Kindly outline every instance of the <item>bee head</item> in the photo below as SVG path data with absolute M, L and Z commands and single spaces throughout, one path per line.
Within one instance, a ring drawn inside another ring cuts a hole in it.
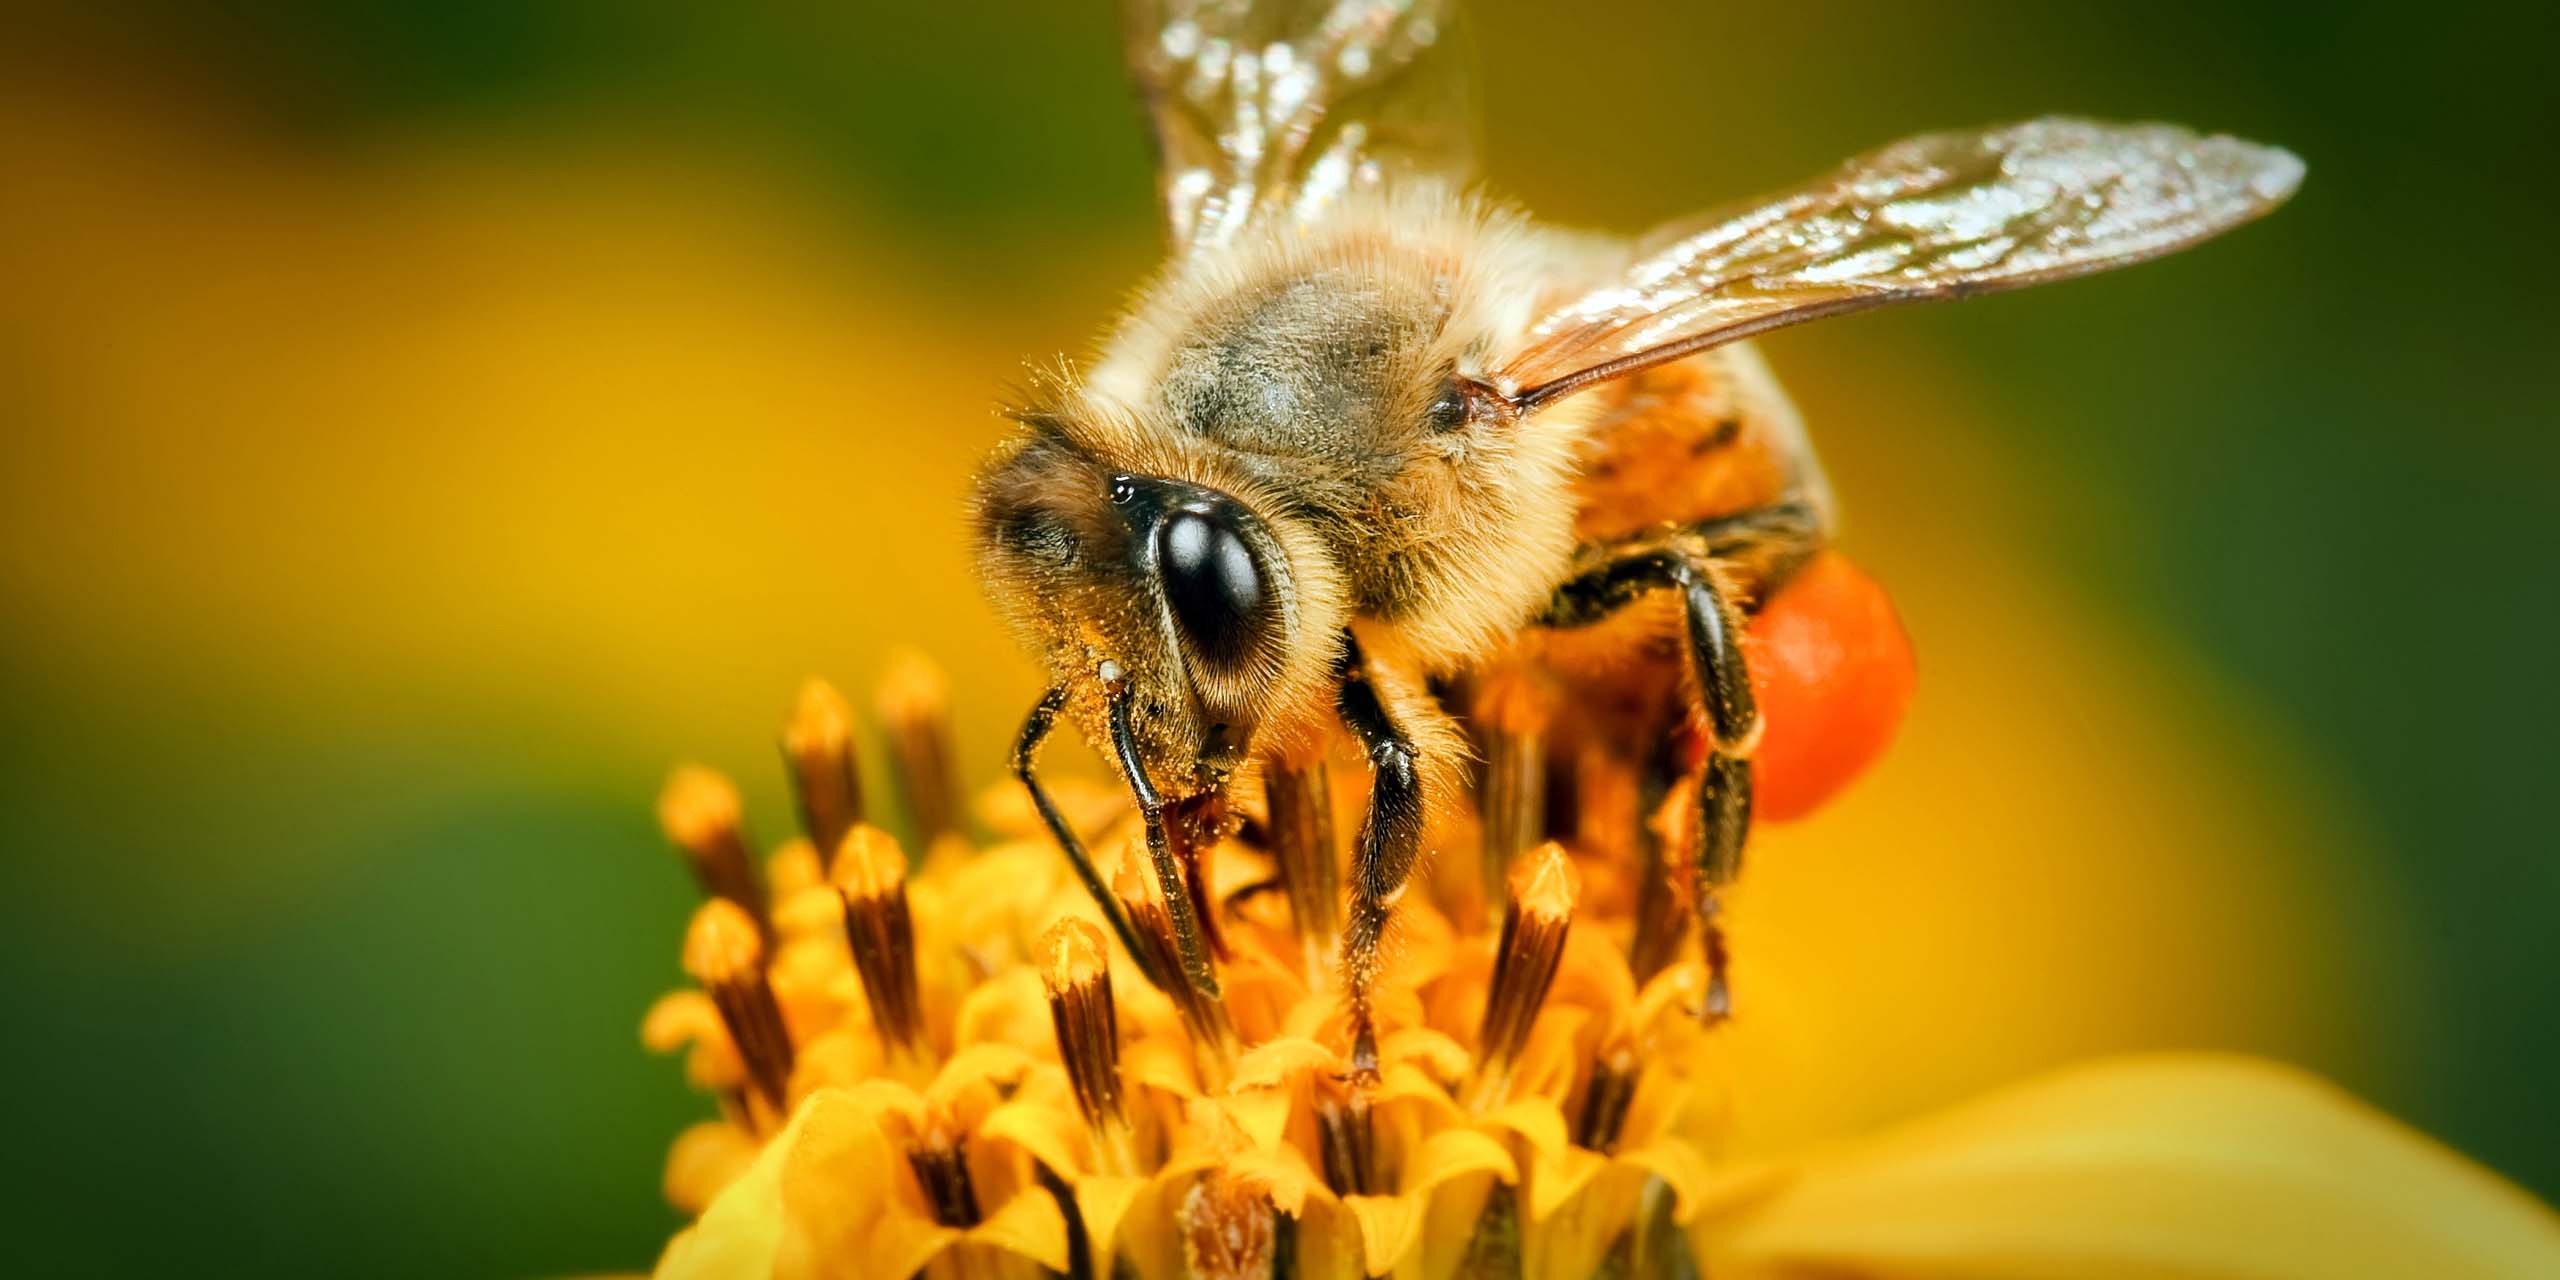
M 1063 432 L 1035 425 L 1031 433 L 993 461 L 979 476 L 974 515 L 978 562 L 993 599 L 1051 668 L 1052 681 L 1069 692 L 1068 711 L 1106 759 L 1116 756 L 1114 716 L 1122 717 L 1154 786 L 1174 797 L 1220 791 L 1275 719 L 1291 719 L 1319 689 L 1342 622 L 1324 552 L 1277 511 L 1258 507 L 1247 484 L 1110 462 Z

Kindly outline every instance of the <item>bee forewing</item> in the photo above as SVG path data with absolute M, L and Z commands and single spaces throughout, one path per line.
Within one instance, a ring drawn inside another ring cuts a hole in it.
M 2291 153 L 2219 135 L 2204 138 L 2180 127 L 2050 118 L 1981 131 L 1927 134 L 1877 150 L 1798 190 L 1662 228 L 1640 242 L 1622 276 L 1547 315 L 1499 372 L 1526 405 L 1775 327 L 1852 310 L 2015 287 L 2094 272 L 2174 251 L 2245 222 L 2280 205 L 2298 186 L 2304 167 Z
M 1471 123 L 1464 60 L 1449 51 L 1453 4 L 1438 0 L 1125 0 L 1123 16 L 1124 53 L 1159 147 L 1160 189 L 1169 236 L 1178 252 L 1222 243 L 1259 214 L 1311 217 L 1352 189 L 1377 185 L 1390 172 L 1422 172 L 1462 181 L 1470 165 Z

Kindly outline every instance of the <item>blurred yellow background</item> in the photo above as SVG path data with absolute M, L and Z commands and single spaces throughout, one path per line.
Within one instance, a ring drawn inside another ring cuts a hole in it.
M 866 685 L 895 646 L 922 646 L 953 668 L 965 759 L 987 783 L 1034 678 L 976 595 L 957 505 L 1023 362 L 1081 347 L 1156 250 L 1145 154 L 1102 8 L 289 1 L 243 16 L 153 4 L 7 18 L 0 28 L 0 619 L 6 706 L 8 1080 L 26 1145 L 9 1169 L 28 1269 L 505 1274 L 644 1265 L 674 1222 L 656 1192 L 663 1143 L 702 1105 L 635 1043 L 640 1010 L 670 983 L 688 889 L 648 807 L 667 765 L 695 757 L 737 773 L 768 835 L 786 825 L 770 735 L 803 675 Z M 1549 218 L 1624 229 L 1802 177 L 1894 135 L 2055 111 L 2171 118 L 2294 146 L 2312 171 L 2293 207 L 2225 242 L 2103 282 L 1792 331 L 1763 344 L 1812 421 L 1848 510 L 1850 550 L 1895 590 L 1923 657 L 1919 700 L 1896 752 L 1832 811 L 1762 837 L 1737 915 L 1745 1017 L 1733 1034 L 1747 1130 L 1774 1145 L 1897 1116 L 2085 1054 L 2155 1045 L 2247 1048 L 2312 1065 L 2548 1195 L 2560 1186 L 2554 843 L 2533 801 L 2551 782 L 2550 430 L 2548 176 L 2525 48 L 2466 21 L 2196 5 L 1848 4 L 1798 13 L 1608 0 L 1571 18 L 1518 0 L 1481 7 L 1490 180 Z

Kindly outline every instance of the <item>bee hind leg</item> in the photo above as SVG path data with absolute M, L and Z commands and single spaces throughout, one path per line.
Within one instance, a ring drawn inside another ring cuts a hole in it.
M 1752 757 L 1762 726 L 1741 644 L 1745 618 L 1742 600 L 1766 598 L 1816 547 L 1819 525 L 1810 508 L 1788 502 L 1699 526 L 1587 547 L 1577 558 L 1577 573 L 1558 588 L 1540 624 L 1557 629 L 1591 625 L 1656 590 L 1675 590 L 1681 599 L 1691 691 L 1708 742 L 1696 793 L 1696 903 L 1711 980 L 1702 1014 L 1714 1021 L 1729 1012 L 1719 895 L 1737 878 L 1752 819 Z

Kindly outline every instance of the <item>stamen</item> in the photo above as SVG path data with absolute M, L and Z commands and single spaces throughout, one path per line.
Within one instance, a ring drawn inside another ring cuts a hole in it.
M 1544 834 L 1547 770 L 1544 735 L 1553 710 L 1550 694 L 1526 669 L 1508 669 L 1488 674 L 1474 702 L 1474 721 L 1479 729 L 1484 755 L 1478 801 L 1482 824 L 1482 883 L 1487 904 L 1501 891 L 1513 862 L 1534 847 Z
M 776 1118 L 786 1112 L 785 1090 L 794 1062 L 794 1049 L 775 996 L 763 967 L 764 945 L 756 924 L 742 908 L 724 898 L 713 898 L 695 911 L 683 950 L 683 967 L 711 998 L 736 1047 L 755 1092 L 769 1104 Z
M 1186 1274 L 1201 1280 L 1262 1280 L 1294 1272 L 1279 1269 L 1283 1226 L 1269 1195 L 1254 1181 L 1214 1169 L 1197 1179 L 1185 1194 L 1178 1211 Z
M 851 706 L 833 685 L 815 678 L 803 686 L 781 740 L 793 787 L 803 831 L 816 850 L 832 852 L 840 846 L 846 833 L 864 817 L 863 797 L 854 742 L 854 720 Z
M 1314 1112 L 1317 1123 L 1320 1156 L 1327 1185 L 1339 1195 L 1376 1193 L 1380 1182 L 1377 1173 L 1370 1092 L 1376 1083 L 1370 1073 L 1356 1070 L 1345 1076 L 1317 1076 L 1314 1082 Z
M 1139 860 L 1125 855 L 1115 876 L 1115 893 L 1146 958 L 1141 964 L 1153 964 L 1173 979 L 1161 986 L 1173 1002 L 1193 1043 L 1196 1063 L 1203 1085 L 1213 1090 L 1222 1088 L 1232 1071 L 1237 1052 L 1237 1036 L 1223 1002 L 1182 977 L 1175 922 L 1150 877 L 1138 869 Z
M 947 680 L 940 669 L 921 654 L 906 652 L 894 658 L 878 689 L 877 708 L 887 735 L 893 774 L 915 827 L 919 845 L 929 850 L 940 838 L 961 832 Z
M 1222 995 L 1194 906 L 1195 892 L 1175 859 L 1167 826 L 1167 808 L 1148 773 L 1130 719 L 1130 694 L 1116 664 L 1104 663 L 1107 710 L 1116 755 L 1142 815 L 1146 845 L 1175 944 L 1176 968 L 1199 998 L 1215 1003 Z
M 1206 863 L 1208 853 L 1226 833 L 1226 807 L 1220 793 L 1207 792 L 1167 804 L 1164 811 L 1166 832 L 1190 900 L 1190 916 L 1198 922 L 1208 954 L 1223 962 L 1234 958 L 1219 922 L 1219 911 Z
M 742 805 L 736 788 L 723 774 L 700 766 L 686 765 L 673 771 L 661 793 L 658 809 L 662 829 L 685 856 L 703 892 L 710 897 L 728 901 L 741 908 L 766 936 L 770 935 L 764 887 L 754 872 L 751 854 L 742 829 Z
M 1496 952 L 1496 962 L 1479 1035 L 1477 1066 L 1465 1089 L 1463 1104 L 1476 1111 L 1498 1106 L 1505 1100 L 1517 1061 L 1555 976 L 1579 891 L 1578 876 L 1561 846 L 1549 841 L 1516 866 L 1510 878 L 1510 897 Z
M 1632 1045 L 1621 1041 L 1603 1050 L 1594 1061 L 1576 1121 L 1574 1143 L 1606 1155 L 1615 1153 L 1643 1067 Z
M 1265 775 L 1265 790 L 1276 870 L 1291 907 L 1293 923 L 1306 956 L 1306 974 L 1312 984 L 1329 969 L 1340 931 L 1340 856 L 1334 828 L 1331 791 L 1326 767 L 1320 755 L 1302 766 L 1274 763 Z
M 1041 936 L 1037 952 L 1061 1059 L 1080 1110 L 1090 1129 L 1105 1172 L 1122 1175 L 1137 1171 L 1130 1128 L 1121 1092 L 1118 1028 L 1103 934 L 1091 924 L 1072 917 L 1060 920 Z
M 1521 1274 L 1522 1232 L 1518 1187 L 1498 1182 L 1490 1187 L 1455 1275 L 1470 1280 L 1488 1280 Z
M 848 946 L 885 1048 L 892 1054 L 921 1062 L 929 1056 L 917 978 L 914 934 L 905 883 L 907 859 L 893 838 L 876 827 L 857 825 L 850 829 L 836 852 L 832 877 L 842 900 Z
M 938 1224 L 963 1229 L 977 1225 L 983 1217 L 966 1158 L 966 1134 L 957 1130 L 937 1111 L 927 1117 L 923 1132 L 908 1134 L 904 1152 Z
M 1685 779 L 1670 786 L 1639 839 L 1640 877 L 1635 903 L 1635 922 L 1628 946 L 1628 966 L 1639 989 L 1677 957 L 1694 914 L 1696 826 L 1694 781 Z

